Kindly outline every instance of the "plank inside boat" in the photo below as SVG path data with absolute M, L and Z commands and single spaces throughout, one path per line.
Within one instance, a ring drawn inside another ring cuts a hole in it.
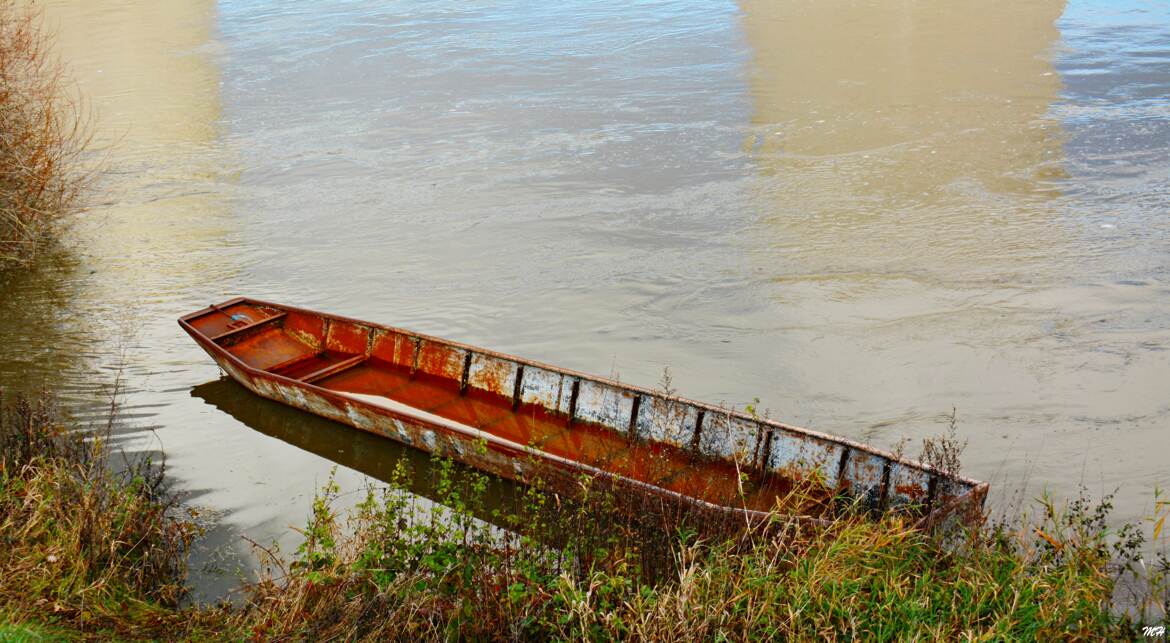
M 878 510 L 894 509 L 922 514 L 952 512 L 958 505 L 981 505 L 987 486 L 839 438 L 756 418 L 749 415 L 400 329 L 239 297 L 183 317 L 179 322 L 232 377 L 258 394 L 432 451 L 438 451 L 508 477 L 524 479 L 522 458 L 535 455 L 565 470 L 598 471 L 706 504 L 755 513 L 777 509 L 790 514 L 815 515 L 828 505 L 823 500 L 841 491 L 859 497 Z M 469 451 L 477 440 L 490 442 L 495 457 L 479 457 Z M 811 481 L 819 492 L 791 494 L 797 483 Z

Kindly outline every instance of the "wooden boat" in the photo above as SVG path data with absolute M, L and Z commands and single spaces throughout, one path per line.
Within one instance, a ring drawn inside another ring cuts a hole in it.
M 815 520 L 828 503 L 809 502 L 816 494 L 791 494 L 794 487 L 823 490 L 825 496 L 851 496 L 876 511 L 903 511 L 928 526 L 978 516 L 986 496 L 987 484 L 941 471 L 853 441 L 757 417 L 753 415 L 393 327 L 246 298 L 236 298 L 183 316 L 178 322 L 232 378 L 258 395 L 521 482 L 551 481 L 553 489 L 572 494 L 583 475 L 707 512 L 749 521 L 766 518 L 770 510 Z

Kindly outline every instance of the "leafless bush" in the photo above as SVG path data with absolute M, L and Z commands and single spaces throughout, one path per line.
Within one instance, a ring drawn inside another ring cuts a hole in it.
M 961 467 L 961 456 L 967 445 L 967 441 L 959 441 L 956 434 L 957 416 L 957 410 L 953 408 L 948 420 L 948 429 L 944 434 L 933 437 L 924 438 L 922 452 L 920 457 L 921 461 L 945 473 L 952 474 L 958 474 Z
M 80 209 L 82 192 L 89 181 L 89 174 L 83 170 L 79 159 L 91 141 L 90 122 L 78 98 L 71 95 L 63 64 L 51 53 L 48 36 L 42 26 L 39 13 L 8 0 L 0 0 L 0 266 L 32 260 L 43 246 L 56 237 L 57 223 Z

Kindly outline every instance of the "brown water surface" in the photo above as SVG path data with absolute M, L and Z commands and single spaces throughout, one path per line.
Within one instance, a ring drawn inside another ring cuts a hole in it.
M 43 4 L 64 55 L 96 112 L 103 175 L 97 205 L 78 222 L 68 248 L 28 273 L 0 275 L 0 386 L 65 390 L 86 417 L 101 417 L 90 403 L 119 371 L 127 409 L 120 430 L 127 449 L 166 451 L 170 475 L 218 520 L 211 541 L 244 553 L 240 533 L 260 541 L 289 539 L 336 460 L 342 488 L 354 489 L 402 450 L 350 458 L 354 443 L 313 418 L 240 397 L 173 321 L 180 315 L 240 293 L 386 323 L 651 386 L 667 364 L 682 395 L 741 406 L 757 399 L 779 419 L 889 447 L 939 432 L 955 407 L 961 437 L 968 440 L 964 473 L 994 482 L 993 503 L 1021 487 L 1072 495 L 1083 482 L 1096 494 L 1119 487 L 1118 518 L 1142 516 L 1154 485 L 1166 485 L 1170 397 L 1170 7 L 1164 2 L 781 1 L 600 3 L 348 2 L 332 3 L 52 0 Z M 214 596 L 230 583 L 231 553 L 195 571 L 201 596 Z

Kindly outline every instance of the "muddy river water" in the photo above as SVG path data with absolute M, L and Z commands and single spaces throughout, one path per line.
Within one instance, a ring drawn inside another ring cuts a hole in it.
M 992 503 L 1025 493 L 1118 492 L 1118 519 L 1138 518 L 1170 473 L 1170 3 L 1146 1 L 776 0 L 640 2 L 338 2 L 50 0 L 42 4 L 58 43 L 97 119 L 98 196 L 64 248 L 27 273 L 0 275 L 0 386 L 60 389 L 84 416 L 117 379 L 124 399 L 119 433 L 126 449 L 165 451 L 171 479 L 214 520 L 193 577 L 200 597 L 213 597 L 235 583 L 234 569 L 248 560 L 242 538 L 293 543 L 289 525 L 302 525 L 314 490 L 335 466 L 346 490 L 383 473 L 404 449 L 254 398 L 229 381 L 174 322 L 180 314 L 241 294 L 387 323 L 650 386 L 668 365 L 681 394 L 741 406 L 756 399 L 783 420 L 889 447 L 939 433 L 956 408 L 966 474 L 993 482 Z

